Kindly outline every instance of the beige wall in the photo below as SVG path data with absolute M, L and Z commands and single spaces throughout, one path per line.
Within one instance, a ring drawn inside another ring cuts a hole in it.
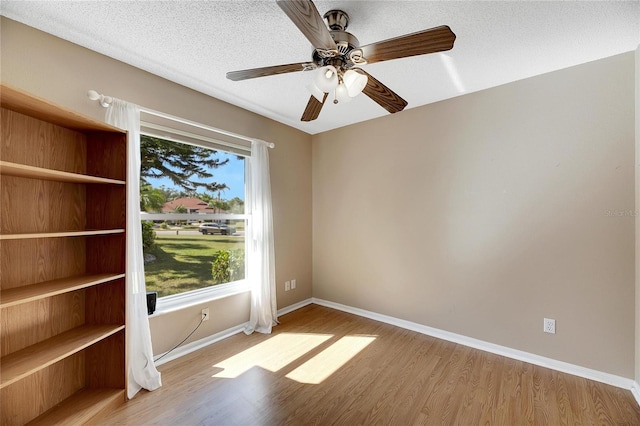
M 634 378 L 634 216 L 606 217 L 606 211 L 630 211 L 634 209 L 634 53 L 628 53 L 437 103 L 314 136 L 313 141 L 313 296 L 629 378 Z M 543 333 L 543 317 L 556 319 L 557 335 Z
M 87 115 L 103 119 L 105 110 L 87 98 L 86 91 L 93 89 L 146 107 L 249 136 L 275 142 L 277 147 L 270 151 L 276 258 L 276 276 L 278 288 L 278 307 L 282 308 L 311 297 L 311 137 L 307 134 L 189 89 L 3 17 L 1 21 L 1 75 L 2 81 Z M 200 305 L 178 312 L 152 318 L 150 322 L 155 353 L 161 353 L 180 341 L 200 321 L 200 310 L 205 306 L 210 307 L 211 319 L 190 340 L 197 340 L 248 320 L 249 299 L 247 293 Z M 284 280 L 297 279 L 297 289 L 284 294 Z
M 636 307 L 635 340 L 636 345 L 635 354 L 635 378 L 636 382 L 640 383 L 640 44 L 635 53 L 635 105 L 636 109 L 635 118 L 635 166 L 635 182 L 636 217 L 635 228 L 636 246 L 636 276 L 635 299 Z

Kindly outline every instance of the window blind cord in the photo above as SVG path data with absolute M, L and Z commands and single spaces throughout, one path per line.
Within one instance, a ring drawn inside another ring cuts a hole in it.
M 174 350 L 180 346 L 194 334 L 200 327 L 205 320 L 206 316 L 208 315 L 203 315 L 200 322 L 192 332 L 179 343 L 168 351 L 156 359 L 154 359 L 154 363 L 166 356 Z

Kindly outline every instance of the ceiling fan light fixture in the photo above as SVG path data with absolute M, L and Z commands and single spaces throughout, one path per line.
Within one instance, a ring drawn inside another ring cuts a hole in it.
M 345 72 L 343 77 L 343 81 L 349 96 L 354 97 L 361 93 L 366 86 L 368 81 L 367 75 L 360 73 L 355 70 L 349 70 Z
M 306 86 L 307 90 L 320 102 L 323 102 L 324 96 L 324 92 L 314 83 L 316 82 L 311 82 L 310 84 Z
M 321 90 L 326 93 L 328 93 L 333 90 L 338 86 L 338 76 L 336 68 L 333 66 L 329 65 L 324 67 L 319 68 L 315 80 L 315 85 Z
M 348 89 L 344 83 L 340 83 L 337 87 L 335 91 L 335 98 L 338 102 L 343 103 L 349 102 L 350 101 L 352 97 L 348 94 Z

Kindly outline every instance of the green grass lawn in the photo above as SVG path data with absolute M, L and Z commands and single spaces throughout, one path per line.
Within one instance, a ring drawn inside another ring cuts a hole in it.
M 213 235 L 157 235 L 154 247 L 146 252 L 155 256 L 156 261 L 145 264 L 146 291 L 157 291 L 160 297 L 210 286 L 214 284 L 212 277 L 212 263 L 214 253 L 219 250 L 244 249 L 244 237 L 240 237 Z

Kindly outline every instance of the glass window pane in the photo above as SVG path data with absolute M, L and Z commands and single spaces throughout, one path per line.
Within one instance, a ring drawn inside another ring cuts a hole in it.
M 244 214 L 245 184 L 245 158 L 233 154 L 143 135 L 141 139 L 141 211 L 156 214 L 151 221 L 143 221 L 142 225 L 147 291 L 158 291 L 158 298 L 245 279 L 245 239 L 246 219 L 231 219 L 229 215 Z M 158 220 L 158 214 L 167 215 L 167 219 Z M 211 217 L 212 214 L 222 214 L 226 217 Z
M 245 279 L 245 243 L 244 232 L 246 225 L 244 220 L 227 220 L 215 222 L 211 221 L 191 224 L 165 223 L 151 225 L 156 236 L 153 246 L 145 251 L 145 272 L 147 291 L 158 291 L 158 297 L 162 297 L 207 287 L 218 284 Z

